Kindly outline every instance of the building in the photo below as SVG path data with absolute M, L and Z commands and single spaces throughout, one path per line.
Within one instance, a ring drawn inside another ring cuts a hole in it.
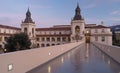
M 29 8 L 26 13 L 26 17 L 24 21 L 22 21 L 21 26 L 21 28 L 14 27 L 2 25 L 0 25 L 0 45 L 3 49 L 4 48 L 4 44 L 8 37 L 12 35 L 13 34 L 21 32 L 24 32 L 28 34 L 30 39 L 31 39 L 32 45 L 32 46 L 41 47 L 52 46 L 57 45 L 64 44 L 72 42 L 84 41 L 88 42 L 92 42 L 94 41 L 107 44 L 110 45 L 112 45 L 112 31 L 111 33 L 110 28 L 105 26 L 103 22 L 102 21 L 100 25 L 92 24 L 86 24 L 84 19 L 81 14 L 81 11 L 79 6 L 78 4 L 75 10 L 75 15 L 71 21 L 71 24 L 69 25 L 56 25 L 52 27 L 48 28 L 36 28 L 35 23 L 32 19 L 31 16 L 31 12 L 30 14 Z

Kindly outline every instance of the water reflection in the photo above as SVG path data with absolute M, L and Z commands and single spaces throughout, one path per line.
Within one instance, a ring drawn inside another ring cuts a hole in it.
M 88 44 L 84 44 L 77 48 L 59 57 L 44 65 L 44 66 L 33 69 L 34 70 L 27 73 L 120 73 L 120 68 L 119 64 L 115 62 L 115 61 L 110 58 L 105 54 L 98 49 L 94 46 L 90 44 L 86 43 Z
M 65 58 L 61 57 L 61 63 L 64 63 L 64 59 Z
M 48 73 L 51 73 L 51 66 L 49 64 L 48 69 Z
M 88 43 L 86 43 L 86 56 L 84 57 L 88 58 L 90 53 L 90 49 L 89 51 L 90 47 L 90 44 Z

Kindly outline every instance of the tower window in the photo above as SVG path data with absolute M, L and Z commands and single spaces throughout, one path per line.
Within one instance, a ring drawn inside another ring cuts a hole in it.
M 32 34 L 34 34 L 34 28 L 32 28 Z
M 24 28 L 24 32 L 27 33 L 27 28 Z
M 75 32 L 78 33 L 80 32 L 80 27 L 78 26 L 75 27 Z

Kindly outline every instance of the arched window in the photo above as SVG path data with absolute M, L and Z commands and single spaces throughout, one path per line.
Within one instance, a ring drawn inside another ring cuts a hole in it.
M 46 44 L 46 46 L 50 46 L 50 44 Z
M 45 47 L 45 45 L 43 44 L 41 44 L 41 47 Z
M 56 45 L 54 44 L 53 42 L 52 46 Z
M 27 32 L 27 28 L 25 26 L 24 31 L 26 34 Z
M 55 41 L 55 38 L 52 37 L 52 41 Z
M 80 33 L 80 27 L 78 26 L 75 27 L 75 32 L 78 33 Z
M 37 48 L 39 48 L 39 42 L 37 45 Z
M 34 28 L 32 28 L 32 34 L 34 34 Z
M 51 38 L 47 37 L 47 41 L 50 41 L 50 39 Z

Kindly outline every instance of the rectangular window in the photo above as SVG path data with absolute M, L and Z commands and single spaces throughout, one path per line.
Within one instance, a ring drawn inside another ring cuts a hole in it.
M 45 41 L 45 39 L 46 38 L 42 37 L 42 41 Z
M 37 41 L 39 41 L 39 38 L 36 38 Z
M 105 31 L 103 28 L 101 32 L 104 33 Z
M 105 37 L 103 35 L 101 38 L 102 43 L 103 42 L 105 41 Z
M 98 36 L 95 36 L 95 41 L 98 41 Z
M 97 31 L 99 30 L 95 29 L 95 33 L 99 32 Z

